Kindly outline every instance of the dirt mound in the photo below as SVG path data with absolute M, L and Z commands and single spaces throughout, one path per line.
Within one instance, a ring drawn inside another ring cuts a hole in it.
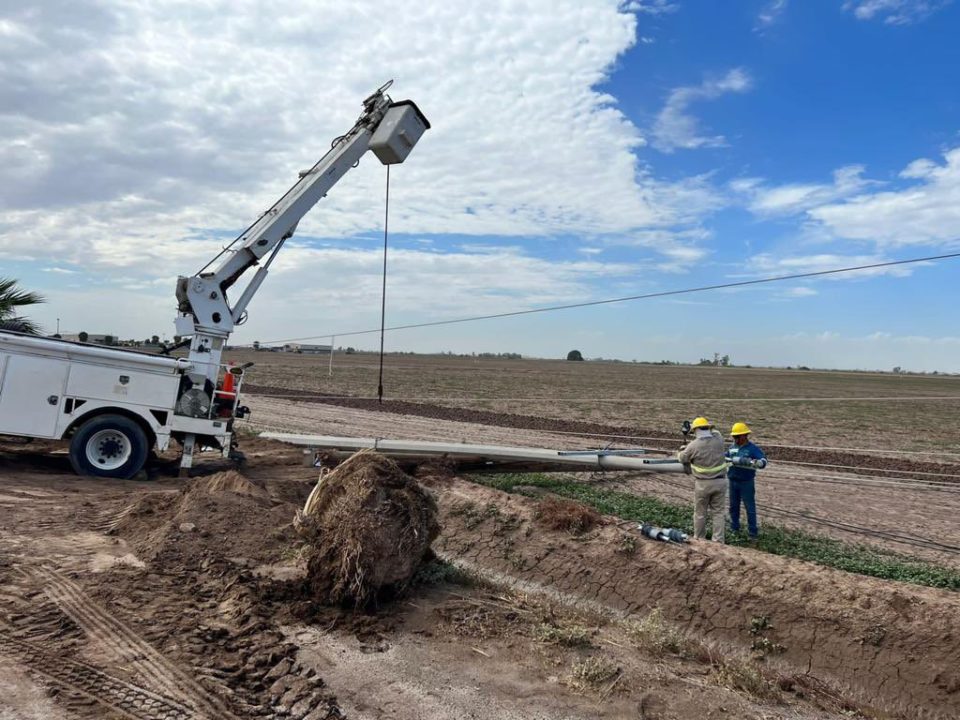
M 180 492 L 146 494 L 124 510 L 114 523 L 113 530 L 133 545 L 139 557 L 147 561 L 171 560 L 192 562 L 204 557 L 239 557 L 262 562 L 274 560 L 288 549 L 295 536 L 292 527 L 296 506 L 285 502 L 274 502 L 264 486 L 233 470 L 229 470 L 205 477 L 192 479 Z
M 195 496 L 219 492 L 230 492 L 262 498 L 267 498 L 268 494 L 263 486 L 233 470 L 228 470 L 195 480 L 188 488 L 187 494 Z
M 392 460 L 371 450 L 362 450 L 345 461 L 322 480 L 309 500 L 300 524 L 300 531 L 308 546 L 308 583 L 316 599 L 321 602 L 366 607 L 383 595 L 401 592 L 407 587 L 439 532 L 435 499 Z
M 601 521 L 601 516 L 593 509 L 571 500 L 550 496 L 541 500 L 537 509 L 536 516 L 539 522 L 546 527 L 553 530 L 562 530 L 576 535 L 589 531 Z

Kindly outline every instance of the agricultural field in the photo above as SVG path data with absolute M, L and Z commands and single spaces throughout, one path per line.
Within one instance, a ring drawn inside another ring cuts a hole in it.
M 741 418 L 749 421 L 766 441 L 822 447 L 866 447 L 881 451 L 891 449 L 928 453 L 931 459 L 941 459 L 944 453 L 960 454 L 955 435 L 960 377 L 948 376 L 650 365 L 608 361 L 518 360 L 440 356 L 387 355 L 384 364 L 384 396 L 387 400 L 593 423 L 633 429 L 637 432 L 674 433 L 682 420 L 704 414 L 724 427 Z M 376 354 L 336 354 L 331 376 L 326 355 L 233 351 L 227 359 L 254 363 L 247 380 L 257 386 L 361 398 L 376 398 L 379 366 Z
M 255 363 L 244 383 L 252 416 L 240 424 L 243 465 L 201 454 L 189 478 L 178 478 L 175 452 L 158 458 L 139 482 L 75 478 L 60 443 L 0 444 L 0 718 L 243 718 L 451 720 L 463 719 L 701 718 L 943 720 L 960 716 L 960 593 L 960 463 L 948 423 L 957 378 L 652 366 L 616 363 L 387 356 L 384 405 L 376 402 L 377 359 L 363 354 L 335 357 L 332 378 L 324 357 L 243 351 L 227 359 Z M 362 610 L 324 605 L 306 578 L 311 566 L 297 516 L 319 477 L 300 448 L 257 437 L 261 430 L 564 448 L 641 445 L 666 457 L 680 445 L 679 422 L 695 414 L 750 422 L 773 460 L 758 482 L 761 541 L 669 545 L 644 538 L 636 528 L 642 520 L 689 530 L 693 491 L 687 476 L 629 472 L 457 474 L 440 465 L 414 470 L 435 504 L 439 529 L 426 562 L 406 590 Z M 797 403 L 793 397 L 849 399 Z

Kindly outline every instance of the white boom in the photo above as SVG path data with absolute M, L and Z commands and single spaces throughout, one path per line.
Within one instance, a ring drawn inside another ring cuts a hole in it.
M 256 221 L 227 249 L 195 275 L 178 279 L 176 290 L 179 314 L 176 320 L 177 334 L 191 337 L 189 359 L 194 368 L 189 378 L 199 391 L 209 395 L 211 387 L 216 385 L 223 348 L 232 330 L 245 319 L 246 307 L 265 279 L 270 265 L 285 241 L 293 235 L 300 220 L 350 169 L 356 166 L 368 149 L 372 149 L 383 164 L 402 163 L 430 124 L 412 101 L 393 102 L 385 93 L 392 81 L 380 88 L 364 101 L 362 114 L 350 130 L 334 141 L 332 148 Z M 227 291 L 248 271 L 265 259 L 237 301 L 231 304 Z M 186 437 L 183 467 L 189 467 L 193 438 Z

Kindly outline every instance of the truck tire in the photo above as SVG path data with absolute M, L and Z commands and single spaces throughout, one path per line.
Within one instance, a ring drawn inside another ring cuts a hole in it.
M 80 425 L 72 437 L 69 452 L 70 461 L 75 471 L 81 475 L 110 478 L 129 479 L 142 469 L 146 461 L 149 449 L 146 433 L 138 423 L 121 415 L 108 414 L 94 417 Z

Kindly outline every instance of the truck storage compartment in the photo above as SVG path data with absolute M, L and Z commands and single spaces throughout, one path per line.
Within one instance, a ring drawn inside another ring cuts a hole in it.
M 56 437 L 56 428 L 69 370 L 69 361 L 25 355 L 4 355 L 2 380 L 0 386 L 0 433 L 5 434 L 50 438 Z

